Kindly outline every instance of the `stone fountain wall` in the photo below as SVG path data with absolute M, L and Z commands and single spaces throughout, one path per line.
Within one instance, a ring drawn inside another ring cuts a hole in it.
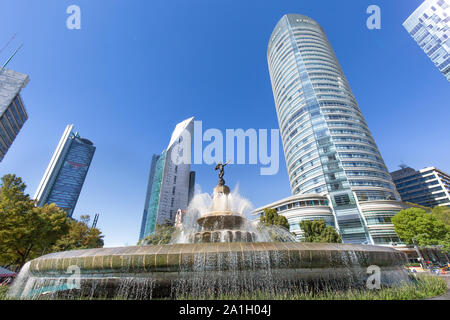
M 367 267 L 374 265 L 380 267 L 382 285 L 393 285 L 409 279 L 402 267 L 406 261 L 406 255 L 391 248 L 359 245 L 307 243 L 213 243 L 107 248 L 64 252 L 47 255 L 32 261 L 29 266 L 29 274 L 18 294 L 30 298 L 41 295 L 43 291 L 35 291 L 40 287 L 50 287 L 64 282 L 70 275 L 65 273 L 70 266 L 78 266 L 81 271 L 81 289 L 72 291 L 77 295 L 102 296 L 144 299 L 165 296 L 175 298 L 187 295 L 197 297 L 210 293 L 236 294 L 247 291 L 281 292 L 302 290 L 306 288 L 318 288 L 339 289 L 364 286 L 367 278 Z

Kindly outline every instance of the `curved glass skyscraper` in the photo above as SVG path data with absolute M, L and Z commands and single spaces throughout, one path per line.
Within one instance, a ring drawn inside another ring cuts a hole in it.
M 49 164 L 39 185 L 34 198 L 38 206 L 54 203 L 61 209 L 67 212 L 67 217 L 72 217 L 74 211 L 89 169 L 96 149 L 93 143 L 89 140 L 81 137 L 77 132 L 73 132 L 74 125 L 68 125 L 64 132 Z
M 306 16 L 295 14 L 282 16 L 270 38 L 267 55 L 277 113 L 292 193 L 297 194 L 326 193 L 330 200 L 343 240 L 350 243 L 385 243 L 398 241 L 389 218 L 400 209 L 399 197 L 388 171 L 324 31 L 318 23 Z M 368 218 L 372 218 L 371 214 L 378 218 L 388 217 L 390 228 L 375 228 L 377 232 L 372 232 Z M 369 209 L 370 214 L 366 215 L 365 204 Z

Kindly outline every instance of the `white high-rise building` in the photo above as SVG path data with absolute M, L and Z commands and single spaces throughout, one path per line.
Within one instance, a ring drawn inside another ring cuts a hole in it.
M 450 82 L 450 0 L 426 0 L 406 19 L 403 25 L 408 32 L 441 72 Z
M 392 177 L 399 193 L 403 201 L 417 204 L 428 207 L 442 206 L 446 206 L 450 207 L 450 175 L 434 167 L 428 167 L 417 171 L 412 168 L 406 166 L 402 166 L 402 169 L 390 173 Z
M 361 243 L 384 244 L 400 242 L 394 231 L 391 219 L 403 206 L 381 155 L 324 31 L 317 22 L 306 16 L 295 14 L 289 14 L 282 17 L 274 29 L 269 42 L 267 56 L 277 113 L 291 189 L 293 195 L 309 195 L 313 194 L 326 195 L 337 222 L 337 227 L 345 243 Z M 297 199 L 286 198 L 278 204 L 269 205 L 287 217 L 293 231 L 301 218 L 312 217 Z
M 168 224 L 175 224 L 175 219 L 179 209 L 186 210 L 193 191 L 195 175 L 190 172 L 190 162 L 182 161 L 182 158 L 190 160 L 193 133 L 194 119 L 193 117 L 178 124 L 173 133 L 168 147 L 163 151 L 161 155 L 154 155 L 152 159 L 141 227 L 139 239 L 143 239 L 153 233 L 157 225 Z

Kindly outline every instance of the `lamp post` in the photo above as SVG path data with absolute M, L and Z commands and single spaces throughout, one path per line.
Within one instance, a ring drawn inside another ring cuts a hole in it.
M 413 237 L 412 240 L 414 247 L 418 255 L 420 263 L 421 263 L 423 269 L 424 268 L 425 268 L 424 264 L 424 260 L 422 255 L 415 241 L 415 237 Z

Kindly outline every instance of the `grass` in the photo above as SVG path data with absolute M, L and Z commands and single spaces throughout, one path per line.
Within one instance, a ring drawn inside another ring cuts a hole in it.
M 213 298 L 219 300 L 416 300 L 430 298 L 442 295 L 447 292 L 447 285 L 445 279 L 430 275 L 418 275 L 416 283 L 412 283 L 390 288 L 388 287 L 377 290 L 363 290 L 353 289 L 345 291 L 325 291 L 318 293 L 294 293 L 271 295 L 266 292 L 258 292 L 243 294 L 239 296 L 231 295 L 222 295 Z M 186 299 L 192 299 L 192 297 L 186 297 Z M 207 300 L 211 298 L 203 298 Z
M 233 295 L 223 295 L 212 297 L 216 300 L 414 300 L 430 298 L 442 295 L 447 292 L 447 285 L 445 280 L 436 276 L 430 275 L 418 275 L 416 283 L 412 283 L 401 286 L 389 288 L 383 288 L 379 290 L 359 290 L 355 289 L 344 291 L 332 291 L 316 293 L 295 293 L 272 295 L 266 292 L 258 292 L 243 294 L 239 296 Z M 0 300 L 7 300 L 6 294 L 9 287 L 0 287 Z M 182 299 L 207 300 L 212 298 L 210 297 L 196 298 L 187 296 Z M 120 298 L 116 298 L 115 300 L 120 300 Z M 77 298 L 83 300 L 83 298 Z
M 8 288 L 7 286 L 0 286 L 0 300 L 5 300 L 7 299 L 6 294 L 7 294 Z

